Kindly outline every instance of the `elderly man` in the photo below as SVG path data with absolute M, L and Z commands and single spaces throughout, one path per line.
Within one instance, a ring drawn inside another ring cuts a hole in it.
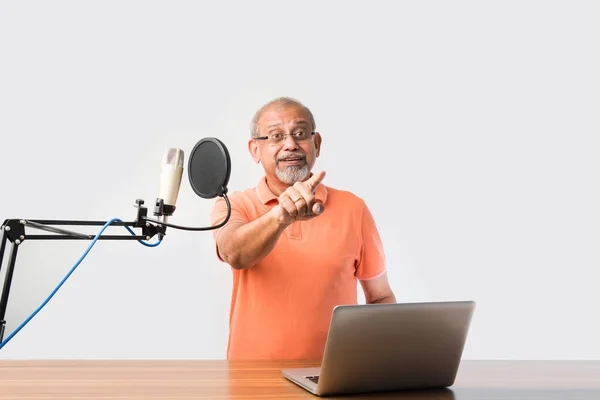
M 278 98 L 264 105 L 254 116 L 248 148 L 253 160 L 262 165 L 265 174 L 255 188 L 229 194 L 232 210 L 230 219 L 224 227 L 214 231 L 218 259 L 232 266 L 233 288 L 230 313 L 230 328 L 227 359 L 322 359 L 332 311 L 336 305 L 357 304 L 357 281 L 361 283 L 367 303 L 387 303 L 396 301 L 387 278 L 384 251 L 373 217 L 363 200 L 350 192 L 331 188 L 322 183 L 325 172 L 310 172 L 321 150 L 322 137 L 315 129 L 315 120 L 310 110 L 298 101 L 290 98 Z M 214 224 L 223 221 L 227 211 L 224 199 L 218 198 L 211 217 Z

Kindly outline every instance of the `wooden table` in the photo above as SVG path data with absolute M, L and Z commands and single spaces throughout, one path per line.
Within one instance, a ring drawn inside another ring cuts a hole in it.
M 284 399 L 314 399 L 318 398 L 284 379 L 281 374 L 281 368 L 318 366 L 316 362 L 273 362 L 269 361 L 249 362 L 203 361 L 49 361 L 5 360 L 0 362 L 0 399 L 95 399 Z M 337 397 L 329 398 L 367 399 L 473 400 L 477 399 L 502 400 L 522 399 L 527 400 L 600 400 L 600 362 L 572 361 L 462 361 L 456 383 L 448 390 L 420 391 Z

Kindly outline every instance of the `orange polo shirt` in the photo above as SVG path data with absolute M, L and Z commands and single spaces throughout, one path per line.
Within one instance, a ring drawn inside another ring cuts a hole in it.
M 371 213 L 363 200 L 350 192 L 334 189 L 321 184 L 316 189 L 316 198 L 325 204 L 325 212 L 309 221 L 296 221 L 283 232 L 272 251 L 254 267 L 244 270 L 231 269 L 233 273 L 233 286 L 229 322 L 230 328 L 227 353 L 227 359 L 309 359 L 318 360 L 322 358 L 332 311 L 336 305 L 357 304 L 357 281 L 371 279 L 382 275 L 385 271 L 385 258 L 380 237 Z M 278 202 L 277 197 L 269 189 L 264 176 L 255 188 L 229 194 L 232 209 L 230 221 L 250 222 L 265 214 Z M 225 201 L 218 197 L 211 216 L 212 224 L 217 224 L 224 220 L 227 210 Z M 215 241 L 220 233 L 219 229 L 213 231 Z

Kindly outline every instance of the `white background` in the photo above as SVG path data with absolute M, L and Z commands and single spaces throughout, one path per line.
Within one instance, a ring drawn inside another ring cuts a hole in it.
M 403 2 L 296 2 L 4 1 L 0 3 L 0 217 L 81 220 L 134 219 L 134 199 L 143 198 L 150 207 L 157 194 L 160 165 L 165 149 L 178 146 L 188 153 L 201 137 L 216 136 L 225 142 L 234 161 L 229 191 L 254 187 L 263 170 L 251 160 L 246 148 L 251 116 L 264 103 L 277 96 L 296 96 L 313 110 L 324 148 L 315 168 L 327 170 L 327 185 L 352 191 L 364 198 L 375 216 L 386 249 L 391 283 L 399 301 L 475 300 L 478 304 L 464 354 L 465 359 L 600 359 L 599 293 L 600 243 L 599 137 L 600 129 L 600 5 L 593 1 Z M 0 352 L 1 358 L 225 358 L 232 273 L 215 257 L 212 233 L 170 230 L 162 245 L 149 249 L 135 242 L 98 242 L 53 300 Z M 45 299 L 90 244 L 86 241 L 25 242 L 20 249 L 7 315 L 7 336 Z M 189 187 L 186 170 L 173 223 L 196 226 L 208 225 L 213 201 L 198 198 Z M 111 228 L 106 233 L 127 234 L 125 228 Z M 98 228 L 79 230 L 96 234 Z

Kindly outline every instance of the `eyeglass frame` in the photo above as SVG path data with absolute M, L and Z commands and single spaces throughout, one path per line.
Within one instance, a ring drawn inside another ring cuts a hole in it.
M 298 142 L 296 138 L 294 137 L 294 133 L 284 133 L 283 135 L 283 139 L 279 142 L 274 142 L 277 143 L 281 143 L 285 142 L 287 136 L 291 136 L 295 142 Z M 253 137 L 253 139 L 258 140 L 266 141 L 270 139 L 270 135 L 266 135 L 268 136 Z M 300 141 L 300 142 L 307 141 L 315 135 L 316 133 L 315 131 L 311 131 L 309 136 L 305 139 Z

